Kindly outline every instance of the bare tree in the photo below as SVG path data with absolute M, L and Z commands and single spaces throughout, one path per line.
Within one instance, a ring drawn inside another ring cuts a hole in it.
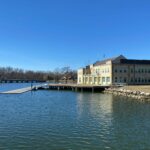
M 22 69 L 9 67 L 0 67 L 0 80 L 29 80 L 33 81 L 31 80 L 41 81 L 54 80 L 57 84 L 61 79 L 66 80 L 66 84 L 69 79 L 74 79 L 72 80 L 76 79 L 76 71 L 70 69 L 70 67 L 57 68 L 53 71 L 38 71 L 26 70 L 26 71 Z

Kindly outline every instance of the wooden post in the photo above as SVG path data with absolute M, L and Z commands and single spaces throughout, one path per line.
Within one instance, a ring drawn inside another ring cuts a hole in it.
M 78 90 L 78 88 L 76 86 L 75 89 L 76 93 Z
M 94 87 L 92 87 L 92 93 L 94 93 Z

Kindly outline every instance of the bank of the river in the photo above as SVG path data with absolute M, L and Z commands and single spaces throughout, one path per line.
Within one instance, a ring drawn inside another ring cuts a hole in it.
M 141 86 L 135 85 L 137 86 L 128 86 L 120 87 L 116 87 L 105 89 L 105 91 L 103 92 L 108 93 L 112 93 L 112 94 L 125 96 L 137 99 L 143 101 L 150 101 L 150 86 Z

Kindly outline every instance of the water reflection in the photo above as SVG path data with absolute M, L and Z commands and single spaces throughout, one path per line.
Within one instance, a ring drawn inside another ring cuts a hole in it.
M 19 95 L 0 95 L 0 149 L 8 149 L 15 150 L 20 149 L 24 150 L 35 149 L 63 149 L 67 150 L 72 149 L 74 150 L 79 149 L 93 150 L 106 149 L 143 149 L 148 149 L 150 146 L 149 142 L 150 132 L 150 104 L 139 103 L 130 99 L 119 97 L 114 97 L 113 95 L 96 93 L 80 93 L 60 91 L 39 91 L 37 92 L 30 92 Z
M 113 130 L 112 134 L 115 138 L 118 145 L 116 145 L 116 148 L 122 147 L 126 147 L 132 149 L 146 149 L 149 147 L 150 147 L 149 141 L 150 133 L 150 117 L 149 119 L 150 113 L 150 104 L 148 103 L 143 103 L 136 101 L 136 100 L 123 97 L 114 97 L 113 100 L 113 110 L 112 117 L 113 119 L 112 124 Z
M 78 105 L 78 111 L 80 119 L 80 120 L 84 120 L 84 123 L 86 122 L 85 120 L 89 121 L 86 123 L 88 124 L 83 124 L 83 126 L 82 133 L 84 130 L 88 131 L 89 135 L 89 136 L 93 137 L 93 141 L 91 141 L 92 144 L 101 143 L 100 145 L 104 148 L 106 145 L 109 149 L 108 144 L 111 137 L 112 127 L 112 110 L 113 110 L 112 106 L 113 96 L 111 95 L 104 94 L 100 94 L 92 93 L 94 94 L 87 93 L 81 94 L 83 93 L 79 94 L 78 95 L 78 101 L 77 99 Z M 80 124 L 81 126 L 81 123 Z
M 87 93 L 83 94 L 81 93 L 79 94 L 78 95 L 77 100 L 78 110 L 79 116 L 82 116 L 85 112 L 85 114 L 90 115 L 94 118 L 100 119 L 100 121 L 105 121 L 107 118 L 107 121 L 112 118 L 111 116 L 113 108 L 112 110 L 112 107 L 113 95 L 102 94 L 98 94 L 94 93 L 96 94 Z

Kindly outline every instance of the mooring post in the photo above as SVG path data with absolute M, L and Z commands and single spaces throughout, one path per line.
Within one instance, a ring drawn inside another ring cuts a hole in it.
M 76 93 L 78 90 L 78 88 L 76 86 L 75 89 Z
M 94 87 L 92 87 L 92 93 L 94 93 Z

